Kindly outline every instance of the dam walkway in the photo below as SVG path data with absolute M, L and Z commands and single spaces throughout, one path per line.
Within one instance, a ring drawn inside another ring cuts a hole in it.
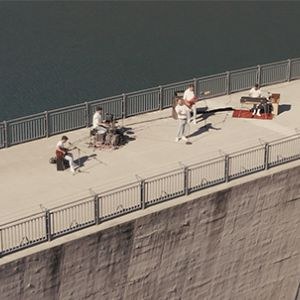
M 67 170 L 58 173 L 55 166 L 49 163 L 49 158 L 54 155 L 55 147 L 61 135 L 54 136 L 0 150 L 1 197 L 0 202 L 1 207 L 0 214 L 1 224 L 12 222 L 18 219 L 35 214 L 41 214 L 48 210 L 57 210 L 61 207 L 66 206 L 66 210 L 61 214 L 61 222 L 76 223 L 83 210 L 88 210 L 94 205 L 93 197 L 97 195 L 103 195 L 103 200 L 110 190 L 116 191 L 113 196 L 107 198 L 107 205 L 102 203 L 97 209 L 110 210 L 113 205 L 117 211 L 124 208 L 116 199 L 121 196 L 129 198 L 134 202 L 139 196 L 140 190 L 136 188 L 147 179 L 149 184 L 147 188 L 151 190 L 151 179 L 161 174 L 174 174 L 174 179 L 185 166 L 192 166 L 202 162 L 213 160 L 251 148 L 256 149 L 259 156 L 266 145 L 274 141 L 292 137 L 293 143 L 285 145 L 284 151 L 295 151 L 300 154 L 298 136 L 300 128 L 300 79 L 261 88 L 263 92 L 280 93 L 279 114 L 271 120 L 233 118 L 231 108 L 240 109 L 240 96 L 248 95 L 246 91 L 204 100 L 197 102 L 198 109 L 204 112 L 198 115 L 197 124 L 190 124 L 190 138 L 191 144 L 188 145 L 181 141 L 176 143 L 175 139 L 177 128 L 177 121 L 172 119 L 170 108 L 125 119 L 119 121 L 118 125 L 127 127 L 131 134 L 131 139 L 127 144 L 116 150 L 108 149 L 100 150 L 89 147 L 89 128 L 72 131 L 66 134 L 72 144 L 78 147 L 80 151 L 74 150 L 75 159 L 81 166 L 74 176 Z M 85 202 L 74 213 L 71 219 L 67 219 L 68 209 L 78 200 Z M 170 189 L 174 191 L 182 190 L 182 182 L 179 178 L 170 184 Z M 152 187 L 151 193 L 159 195 L 163 192 L 167 195 L 168 191 L 156 187 Z M 125 195 L 118 187 L 127 185 Z M 113 218 L 113 213 L 108 216 Z M 64 233 L 58 230 L 59 234 Z

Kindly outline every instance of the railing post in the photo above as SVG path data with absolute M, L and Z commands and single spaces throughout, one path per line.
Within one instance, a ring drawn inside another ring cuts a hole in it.
M 230 71 L 227 71 L 226 74 L 226 94 L 229 95 L 230 93 Z
M 183 170 L 184 174 L 184 194 L 187 195 L 189 194 L 189 184 L 188 171 L 188 167 L 184 166 Z
M 159 110 L 162 110 L 163 108 L 163 90 L 162 86 L 157 87 L 159 88 Z
M 0 253 L 0 259 L 2 257 L 3 247 L 3 242 L 2 233 L 2 229 L 0 229 L 0 246 L 1 244 Z
M 286 81 L 289 82 L 291 78 L 291 59 L 288 59 L 287 62 L 287 68 Z
M 224 159 L 225 161 L 225 168 L 224 172 L 225 182 L 228 182 L 229 180 L 229 155 L 225 155 Z
M 265 147 L 264 158 L 264 166 L 266 171 L 269 167 L 269 162 L 268 164 L 269 158 L 269 144 L 267 143 L 265 143 Z
M 100 220 L 99 213 L 100 215 L 99 199 L 98 195 L 95 195 L 94 198 L 94 213 L 95 223 L 96 225 L 100 224 Z
M 126 95 L 124 92 L 122 95 L 122 118 L 125 119 L 126 117 L 127 112 L 126 111 Z
M 261 67 L 259 64 L 257 67 L 256 84 L 257 82 L 260 86 L 261 82 Z
M 9 146 L 9 138 L 8 133 L 9 135 L 8 130 L 8 126 L 6 121 L 3 121 L 4 127 L 4 144 L 6 148 Z
M 140 197 L 141 209 L 145 209 L 146 208 L 145 193 L 145 181 L 143 178 L 140 182 Z
M 90 124 L 89 125 L 90 116 L 89 103 L 87 102 L 85 102 L 85 114 L 86 124 L 86 128 L 88 128 Z
M 45 127 L 45 135 L 48 139 L 49 135 L 49 116 L 48 111 L 45 111 L 44 113 L 45 117 L 44 121 Z
M 51 218 L 50 211 L 47 209 L 45 212 L 45 218 L 46 234 L 47 240 L 50 241 L 52 240 L 51 227 Z

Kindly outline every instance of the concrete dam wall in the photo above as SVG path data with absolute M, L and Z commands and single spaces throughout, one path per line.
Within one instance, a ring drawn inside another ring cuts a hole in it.
M 147 299 L 151 300 L 166 299 L 218 299 L 222 300 L 269 299 L 299 300 L 300 264 L 300 167 L 295 167 L 205 196 L 131 221 L 13 261 L 0 266 L 0 300 L 35 299 L 39 300 L 84 299 L 131 299 L 136 300 Z

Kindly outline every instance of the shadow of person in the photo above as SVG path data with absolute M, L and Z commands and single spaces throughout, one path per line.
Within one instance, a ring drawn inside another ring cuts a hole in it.
M 75 161 L 74 159 L 74 163 L 78 165 L 79 167 L 83 167 L 85 164 L 85 162 L 91 159 L 96 159 L 97 155 L 97 154 L 94 153 L 94 154 L 82 156 L 78 158 Z
M 198 130 L 197 130 L 188 136 L 188 138 L 197 136 L 205 132 L 208 132 L 210 130 L 221 130 L 221 128 L 214 127 L 212 124 L 213 123 L 207 123 L 207 124 L 203 126 L 198 128 Z
M 80 157 L 75 160 L 74 159 L 74 163 L 78 165 L 80 167 L 84 166 L 85 162 L 90 159 L 88 158 L 91 156 L 82 156 Z
M 198 122 L 207 120 L 207 119 L 215 114 L 214 112 L 205 112 L 203 113 L 199 116 L 196 118 L 197 123 Z
M 208 110 L 208 107 L 204 107 L 202 108 L 197 108 L 197 115 L 199 114 L 201 115 L 196 118 L 197 122 L 199 121 L 197 120 L 202 121 L 208 119 L 209 117 L 213 115 L 217 112 L 231 111 L 235 110 L 231 107 L 227 107 L 219 108 Z

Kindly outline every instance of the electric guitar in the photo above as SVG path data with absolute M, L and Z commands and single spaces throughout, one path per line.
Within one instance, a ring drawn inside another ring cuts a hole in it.
M 56 153 L 56 157 L 57 159 L 61 159 L 65 157 L 68 153 L 70 151 L 77 149 L 76 145 L 75 147 L 71 148 L 60 148 L 60 150 L 56 150 L 55 155 Z
M 194 97 L 193 99 L 189 100 L 184 100 L 186 106 L 190 108 L 195 104 L 196 104 L 197 101 L 200 100 L 200 97 Z M 212 92 L 208 91 L 201 91 L 199 94 L 199 96 L 205 95 L 206 96 L 210 94 Z

